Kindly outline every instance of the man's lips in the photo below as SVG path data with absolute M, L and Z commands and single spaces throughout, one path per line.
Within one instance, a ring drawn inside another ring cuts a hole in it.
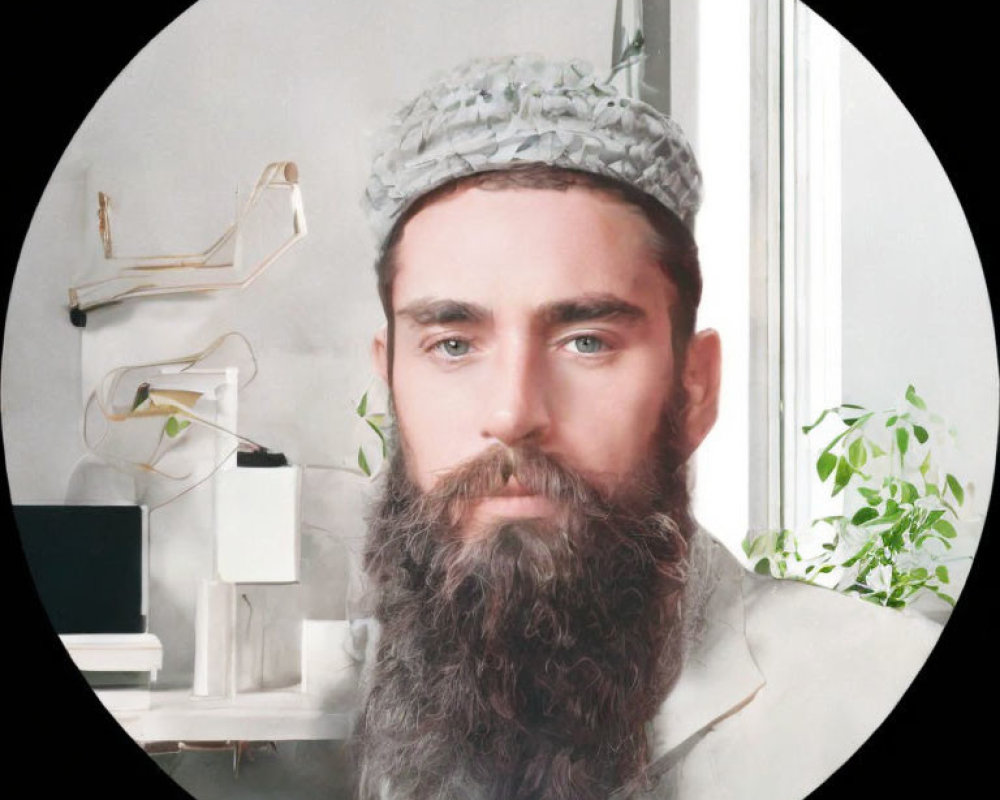
M 521 497 L 538 496 L 536 493 L 523 486 L 516 478 L 512 477 L 507 482 L 503 488 L 488 497 L 506 498 L 511 497 Z
M 558 505 L 553 500 L 526 487 L 512 477 L 501 489 L 473 500 L 470 507 L 470 515 L 468 533 L 475 537 L 492 528 L 494 524 L 500 520 L 527 519 L 551 519 L 558 511 Z

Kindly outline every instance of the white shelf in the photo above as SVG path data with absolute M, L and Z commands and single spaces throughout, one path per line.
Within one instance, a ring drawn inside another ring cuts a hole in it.
M 163 655 L 161 642 L 155 635 L 148 633 L 139 634 L 61 634 L 60 639 L 70 655 L 78 669 L 85 671 L 138 671 L 149 672 L 155 680 L 156 671 L 162 667 Z
M 150 691 L 151 703 L 149 710 L 111 712 L 119 724 L 139 743 L 166 741 L 223 741 L 336 740 L 348 738 L 351 733 L 357 706 L 356 694 L 341 698 L 335 703 L 325 703 L 317 697 L 305 694 L 294 688 L 242 693 L 232 698 L 205 698 L 193 696 L 190 688 L 176 689 L 154 689 Z

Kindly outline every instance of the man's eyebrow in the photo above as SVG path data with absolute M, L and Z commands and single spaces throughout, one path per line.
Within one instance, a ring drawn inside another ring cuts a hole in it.
M 414 301 L 395 312 L 397 316 L 409 318 L 418 325 L 449 324 L 460 322 L 479 322 L 491 316 L 490 312 L 484 307 L 477 304 L 454 300 L 425 298 Z
M 628 321 L 639 321 L 646 318 L 646 313 L 643 309 L 612 294 L 590 294 L 580 297 L 557 301 L 545 304 L 540 311 L 540 315 L 544 322 L 550 325 L 568 324 L 593 320 L 622 319 Z

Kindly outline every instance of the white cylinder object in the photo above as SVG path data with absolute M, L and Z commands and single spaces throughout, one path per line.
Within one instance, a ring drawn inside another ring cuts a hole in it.
M 220 581 L 202 580 L 199 586 L 196 608 L 195 631 L 195 659 L 193 695 L 205 697 L 230 697 L 234 688 L 234 646 L 235 588 L 233 584 Z

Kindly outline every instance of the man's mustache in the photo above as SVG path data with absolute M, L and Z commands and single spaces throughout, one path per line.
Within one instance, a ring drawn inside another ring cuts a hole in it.
M 497 444 L 448 471 L 439 478 L 438 482 L 425 496 L 425 502 L 449 509 L 457 509 L 466 504 L 480 499 L 508 493 L 513 481 L 520 493 L 540 496 L 556 503 L 579 505 L 601 501 L 600 494 L 580 473 L 560 463 L 557 459 L 535 447 L 513 447 Z

